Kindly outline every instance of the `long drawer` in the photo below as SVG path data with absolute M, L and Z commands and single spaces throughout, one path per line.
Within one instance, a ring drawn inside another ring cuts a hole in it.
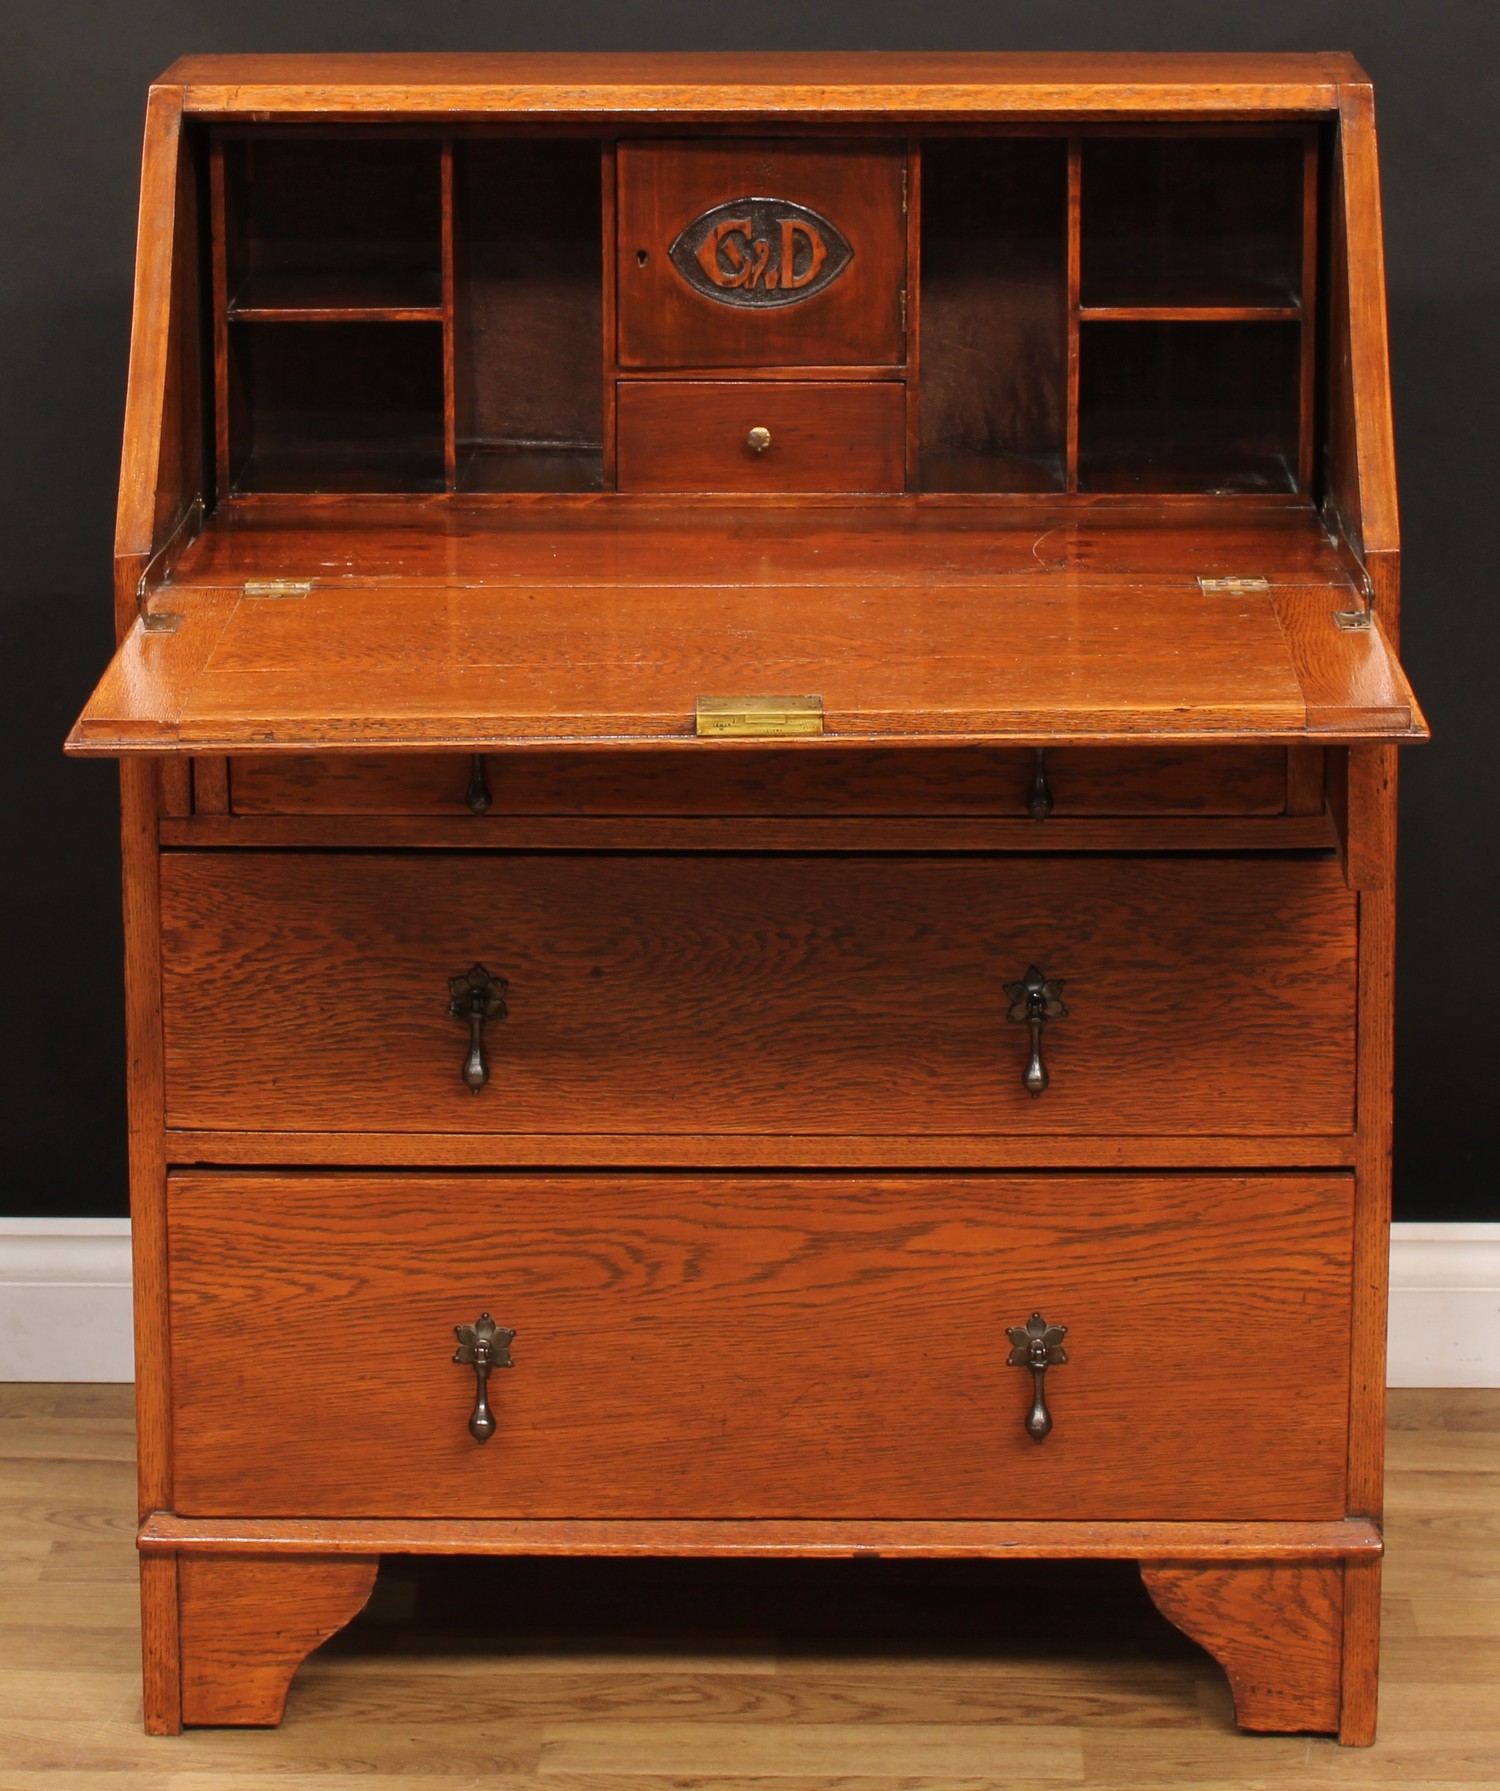
M 1314 1519 L 1343 1515 L 1352 1180 L 1347 1174 L 864 1178 L 625 1178 L 177 1174 L 169 1182 L 176 1510 L 200 1515 Z M 495 1431 L 483 1444 L 470 1433 L 479 1379 L 454 1334 L 486 1313 L 498 1328 L 486 1385 Z M 1027 1427 L 1035 1396 L 1033 1371 L 1011 1359 L 1033 1313 L 1053 1328 L 1040 1394 L 1053 1428 L 1039 1445 Z
M 202 853 L 163 855 L 165 1102 L 172 1127 L 366 1132 L 996 1134 L 1338 1134 L 1353 1125 L 1355 903 L 1335 864 L 1320 860 L 997 857 Z
M 243 815 L 485 815 L 493 824 L 518 815 L 890 815 L 1028 817 L 1036 788 L 1036 754 L 1018 748 L 897 750 L 757 744 L 751 752 L 707 746 L 702 752 L 532 751 L 478 756 L 457 754 L 325 755 L 248 755 L 232 760 L 229 783 L 233 812 Z M 1288 765 L 1284 747 L 1254 748 L 1050 748 L 1040 768 L 1054 817 L 1273 816 L 1287 809 Z

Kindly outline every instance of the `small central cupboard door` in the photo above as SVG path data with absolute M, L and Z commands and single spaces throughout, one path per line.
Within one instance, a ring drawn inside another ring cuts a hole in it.
M 950 1178 L 182 1174 L 168 1182 L 176 1510 L 183 1515 L 526 1518 L 1333 1519 L 1343 1511 L 1353 1177 L 1346 1174 L 1051 1175 Z M 1033 1316 L 1049 1356 L 1039 1390 L 1025 1361 Z M 1039 1393 L 1051 1425 L 1039 1445 L 1027 1424 Z M 481 1377 L 489 1416 L 475 1420 Z
M 166 1109 L 169 1127 L 257 1132 L 663 1135 L 1334 1135 L 1353 1120 L 1354 900 L 1332 858 L 671 854 L 311 853 L 165 852 L 161 868 Z
M 782 366 L 892 366 L 904 361 L 903 294 L 905 283 L 904 146 L 901 142 L 778 140 L 622 142 L 617 152 L 618 362 L 625 369 Z

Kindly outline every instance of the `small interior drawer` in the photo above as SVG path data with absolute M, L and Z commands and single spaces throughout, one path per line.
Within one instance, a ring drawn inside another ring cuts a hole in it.
M 868 493 L 900 491 L 904 483 L 905 387 L 897 381 L 651 381 L 620 382 L 617 407 L 617 480 L 620 491 L 741 493 L 754 491 Z
M 1347 1425 L 1352 1177 L 1346 1174 L 772 1177 L 181 1174 L 168 1183 L 176 1511 L 193 1516 L 786 1517 L 1306 1520 L 1342 1516 Z M 487 1314 L 513 1337 L 487 1378 L 494 1433 L 482 1444 L 469 1433 L 478 1377 L 455 1353 L 455 1331 Z M 1067 1332 L 1041 1390 L 1053 1426 L 1039 1446 L 1025 1427 L 1035 1390 L 1011 1336 L 1035 1314 Z

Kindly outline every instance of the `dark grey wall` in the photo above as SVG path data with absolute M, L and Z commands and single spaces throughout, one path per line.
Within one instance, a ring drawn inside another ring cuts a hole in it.
M 1405 758 L 1399 1049 L 1397 1211 L 1404 1217 L 1500 1217 L 1500 784 L 1493 693 L 1500 671 L 1500 600 L 1489 533 L 1500 529 L 1499 222 L 1496 209 L 1500 7 L 1482 0 L 1261 0 L 1252 7 L 1215 0 L 798 0 L 510 0 L 509 4 L 270 0 L 56 0 L 3 9 L 0 66 L 10 70 L 0 121 L 0 507 L 0 746 L 5 848 L 0 946 L 0 1211 L 41 1215 L 124 1211 L 123 1084 L 113 769 L 63 764 L 58 744 L 110 649 L 109 551 L 127 348 L 138 153 L 146 84 L 183 51 L 496 48 L 1353 49 L 1375 77 L 1381 127 L 1406 560 L 1407 660 L 1438 737 Z

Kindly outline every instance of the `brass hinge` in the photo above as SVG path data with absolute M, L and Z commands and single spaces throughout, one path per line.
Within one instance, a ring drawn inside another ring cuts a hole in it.
M 146 612 L 141 619 L 142 632 L 153 634 L 166 634 L 175 633 L 180 627 L 182 620 L 182 613 L 165 611 Z
M 821 696 L 704 697 L 697 698 L 695 709 L 696 734 L 701 737 L 778 737 L 823 734 L 823 700 Z
M 1258 575 L 1218 577 L 1198 577 L 1197 582 L 1202 592 L 1209 595 L 1233 595 L 1270 590 L 1270 582 L 1266 577 Z
M 1373 619 L 1374 591 L 1368 570 L 1360 567 L 1360 596 L 1363 600 L 1363 607 L 1334 611 L 1333 615 L 1336 627 L 1344 631 L 1366 631 L 1371 627 Z
M 900 294 L 900 330 L 904 336 L 908 330 L 908 314 L 907 293 L 904 287 Z
M 312 580 L 272 579 L 261 579 L 253 578 L 243 581 L 243 596 L 254 598 L 304 598 L 309 595 L 312 588 Z

